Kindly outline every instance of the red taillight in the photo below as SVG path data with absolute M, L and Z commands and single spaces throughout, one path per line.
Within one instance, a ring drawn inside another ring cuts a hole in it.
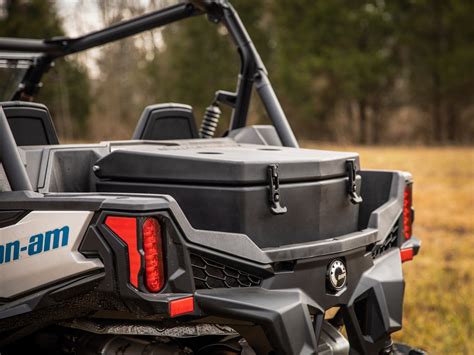
M 402 263 L 408 261 L 412 260 L 414 256 L 414 252 L 413 248 L 408 248 L 404 249 L 401 249 L 400 251 L 401 259 Z
M 144 221 L 142 230 L 143 238 L 143 247 L 145 259 L 145 283 L 148 290 L 152 292 L 156 292 L 160 291 L 164 284 L 163 252 L 162 244 L 161 231 L 160 225 L 156 219 L 152 218 L 148 218 Z
M 157 292 L 161 290 L 164 284 L 163 250 L 160 225 L 156 219 L 152 218 L 148 218 L 144 220 L 142 228 L 143 248 L 145 265 L 144 266 L 145 285 L 148 290 L 152 292 Z M 127 246 L 129 263 L 129 275 L 130 284 L 139 289 L 139 274 L 142 266 L 138 243 L 137 228 L 137 218 L 133 217 L 113 216 L 108 216 L 105 221 L 105 225 L 111 229 Z
M 412 207 L 412 185 L 411 183 L 406 185 L 404 193 L 403 217 L 403 226 L 404 236 L 407 241 L 412 235 L 413 214 Z
M 138 288 L 138 276 L 141 265 L 141 258 L 137 246 L 137 221 L 135 217 L 108 216 L 105 221 L 105 223 L 127 246 L 128 250 L 130 282 L 134 287 Z
M 183 314 L 190 313 L 194 311 L 194 298 L 192 297 L 187 297 L 185 298 L 173 300 L 169 302 L 169 313 L 171 317 L 175 317 Z

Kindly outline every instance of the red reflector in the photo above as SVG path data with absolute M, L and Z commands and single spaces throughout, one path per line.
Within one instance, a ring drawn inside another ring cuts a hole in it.
M 414 253 L 412 248 L 408 248 L 404 249 L 401 249 L 400 251 L 401 259 L 402 263 L 408 261 L 412 260 L 414 256 Z
M 169 302 L 169 313 L 171 317 L 175 317 L 183 314 L 190 313 L 194 311 L 194 299 L 191 295 L 191 297 L 182 298 L 182 299 L 173 300 Z
M 147 218 L 143 224 L 143 247 L 145 258 L 145 276 L 146 286 L 149 291 L 154 292 L 160 291 L 164 284 L 163 252 L 162 244 L 161 231 L 160 225 L 156 219 L 152 218 Z
M 124 241 L 128 248 L 130 282 L 134 287 L 138 288 L 138 276 L 141 265 L 141 260 L 137 245 L 137 223 L 136 218 L 130 217 L 108 216 L 105 221 L 105 224 L 123 241 Z
M 407 241 L 412 235 L 413 214 L 412 211 L 412 184 L 408 184 L 405 188 L 404 194 L 403 215 L 403 224 L 404 236 Z

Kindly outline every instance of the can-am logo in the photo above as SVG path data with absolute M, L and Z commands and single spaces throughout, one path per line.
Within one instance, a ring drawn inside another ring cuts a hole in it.
M 32 256 L 52 250 L 67 246 L 69 237 L 69 226 L 63 226 L 63 227 L 37 234 L 21 239 L 9 242 L 4 245 L 0 244 L 0 265 L 2 264 L 11 262 L 27 256 Z
M 334 259 L 329 265 L 327 271 L 327 279 L 329 283 L 330 288 L 334 291 L 338 291 L 343 289 L 346 285 L 347 280 L 347 276 L 346 267 L 343 261 L 339 259 Z

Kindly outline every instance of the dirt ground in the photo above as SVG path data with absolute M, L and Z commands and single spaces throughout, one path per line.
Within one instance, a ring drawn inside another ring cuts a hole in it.
M 423 242 L 420 254 L 412 261 L 403 265 L 406 278 L 406 287 L 403 329 L 395 335 L 395 339 L 427 350 L 431 354 L 474 354 L 474 152 L 474 148 L 390 147 L 341 147 L 320 145 L 306 142 L 305 147 L 354 151 L 360 152 L 362 167 L 366 169 L 390 169 L 410 171 L 414 178 L 414 205 L 416 212 L 414 234 Z

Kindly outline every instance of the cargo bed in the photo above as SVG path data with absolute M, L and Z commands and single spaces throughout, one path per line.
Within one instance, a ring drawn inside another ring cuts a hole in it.
M 97 162 L 93 168 L 98 179 L 97 190 L 101 192 L 123 192 L 167 194 L 175 198 L 194 228 L 234 233 L 247 234 L 260 248 L 271 247 L 322 240 L 352 233 L 358 230 L 359 205 L 351 202 L 348 193 L 349 180 L 347 162 L 352 161 L 356 170 L 359 166 L 358 155 L 353 153 L 243 144 L 224 139 L 213 143 L 184 141 L 179 144 L 149 144 L 137 143 L 112 147 L 112 152 Z M 358 175 L 354 182 L 360 191 L 361 179 Z

